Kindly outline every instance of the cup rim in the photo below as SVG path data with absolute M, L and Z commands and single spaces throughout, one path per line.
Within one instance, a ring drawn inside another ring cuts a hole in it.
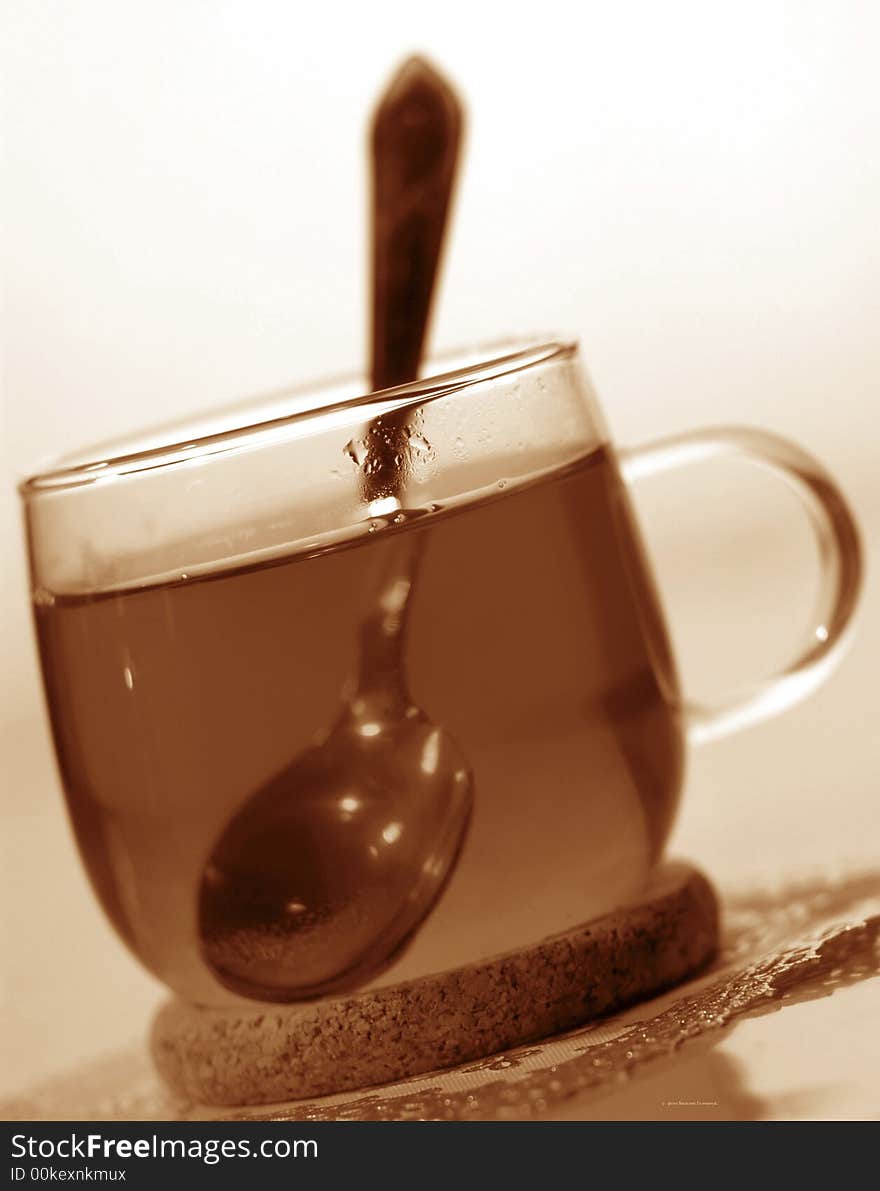
M 573 356 L 579 347 L 576 340 L 534 336 L 527 339 L 496 341 L 469 349 L 447 351 L 430 358 L 437 363 L 467 355 L 497 352 L 472 364 L 435 373 L 406 384 L 368 392 L 326 404 L 316 403 L 288 414 L 261 420 L 248 420 L 218 432 L 177 438 L 151 447 L 113 454 L 113 444 L 103 450 L 99 447 L 84 450 L 82 463 L 64 464 L 63 460 L 23 479 L 17 489 L 23 499 L 147 471 L 153 471 L 186 462 L 280 440 L 292 428 L 321 417 L 339 415 L 350 410 L 362 410 L 365 421 L 392 412 L 431 402 L 456 392 L 556 360 Z M 267 404 L 273 399 L 322 393 L 354 378 L 353 373 L 261 395 L 241 407 L 243 419 L 256 400 Z

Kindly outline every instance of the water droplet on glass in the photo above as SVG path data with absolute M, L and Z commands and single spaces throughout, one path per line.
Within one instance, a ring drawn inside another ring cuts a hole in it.
M 345 445 L 343 452 L 349 460 L 359 467 L 362 466 L 367 457 L 365 445 L 361 440 L 350 439 Z

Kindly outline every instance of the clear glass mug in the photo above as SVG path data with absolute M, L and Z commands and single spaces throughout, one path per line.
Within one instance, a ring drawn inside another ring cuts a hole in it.
M 22 484 L 40 657 L 56 750 L 73 830 L 97 896 L 124 941 L 148 968 L 180 995 L 208 1005 L 244 997 L 286 1001 L 412 977 L 518 948 L 607 911 L 639 892 L 662 853 L 679 801 L 686 739 L 707 739 L 782 710 L 811 691 L 838 657 L 858 598 L 862 566 L 858 532 L 843 495 L 817 462 L 791 443 L 753 429 L 703 430 L 634 450 L 614 450 L 574 343 L 515 344 L 460 356 L 432 378 L 366 396 L 358 380 L 260 399 L 194 424 L 65 461 Z M 822 577 L 820 606 L 800 657 L 743 699 L 698 707 L 682 695 L 656 589 L 628 499 L 627 484 L 642 475 L 722 452 L 774 470 L 799 493 L 819 537 Z M 382 463 L 373 440 L 390 423 L 406 429 L 388 496 L 363 477 Z M 455 810 L 415 819 L 418 798 Z

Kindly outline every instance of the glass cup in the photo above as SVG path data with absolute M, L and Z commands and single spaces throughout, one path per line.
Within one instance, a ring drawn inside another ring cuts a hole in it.
M 639 893 L 663 851 L 679 801 L 685 744 L 738 729 L 790 705 L 816 687 L 839 656 L 860 590 L 861 558 L 857 526 L 839 489 L 816 461 L 790 442 L 754 429 L 701 430 L 631 451 L 614 449 L 574 343 L 515 344 L 461 355 L 429 379 L 366 396 L 358 379 L 245 403 L 209 419 L 68 460 L 22 484 L 39 651 L 56 752 L 73 829 L 96 895 L 122 938 L 144 964 L 180 996 L 215 1005 L 241 997 L 285 1002 L 437 971 L 521 947 L 610 910 Z M 822 580 L 820 606 L 802 652 L 779 675 L 734 700 L 699 706 L 682 695 L 657 593 L 626 488 L 646 473 L 731 453 L 775 472 L 799 492 L 819 539 Z

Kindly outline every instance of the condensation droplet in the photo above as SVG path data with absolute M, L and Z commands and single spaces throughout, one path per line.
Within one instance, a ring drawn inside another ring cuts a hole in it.
M 364 443 L 359 440 L 351 439 L 345 445 L 343 452 L 349 460 L 359 467 L 362 466 L 367 457 L 367 451 Z

